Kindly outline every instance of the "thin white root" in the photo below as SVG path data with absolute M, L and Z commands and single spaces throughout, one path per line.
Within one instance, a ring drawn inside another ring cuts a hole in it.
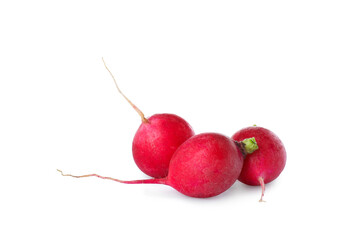
M 104 64 L 105 67 L 110 74 L 115 84 L 118 91 L 127 101 L 135 110 L 140 116 L 143 123 L 147 123 L 149 122 L 147 118 L 144 116 L 143 112 L 134 105 L 122 92 L 119 87 L 117 83 L 115 78 L 112 73 L 107 66 L 103 57 L 102 60 Z

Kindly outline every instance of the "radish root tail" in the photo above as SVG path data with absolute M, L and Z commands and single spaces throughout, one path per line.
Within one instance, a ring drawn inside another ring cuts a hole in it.
M 114 178 L 101 176 L 97 174 L 93 174 L 81 175 L 64 174 L 61 170 L 57 169 L 58 172 L 60 172 L 62 176 L 68 176 L 76 178 L 91 177 L 98 177 L 98 178 L 110 180 L 115 181 L 120 183 L 131 184 L 167 184 L 166 182 L 166 178 L 156 179 L 150 179 L 136 180 L 132 180 L 128 181 L 116 179 Z
M 260 198 L 259 202 L 265 202 L 263 199 L 264 194 L 265 190 L 265 186 L 264 181 L 262 177 L 259 177 L 258 179 L 260 183 L 262 190 L 261 198 Z
M 96 177 L 100 178 L 105 179 L 116 181 L 122 183 L 124 182 L 121 180 L 116 179 L 109 177 L 104 177 L 97 174 L 93 174 L 83 175 L 78 176 L 70 174 L 64 174 L 61 170 L 57 169 L 57 171 L 61 173 L 62 176 L 68 176 L 76 178 L 91 177 Z
M 107 66 L 103 57 L 102 60 L 104 64 L 105 67 L 110 74 L 115 84 L 118 91 L 127 101 L 134 109 L 140 116 L 143 123 L 149 123 L 148 119 L 144 116 L 143 112 L 138 108 L 123 94 L 118 85 L 115 78 L 112 73 Z

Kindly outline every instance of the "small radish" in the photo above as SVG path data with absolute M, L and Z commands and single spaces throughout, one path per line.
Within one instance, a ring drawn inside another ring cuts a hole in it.
M 139 169 L 149 176 L 156 178 L 162 178 L 168 175 L 169 161 L 176 150 L 181 144 L 194 135 L 194 132 L 192 128 L 185 120 L 178 116 L 173 114 L 156 114 L 147 119 L 142 112 L 124 95 L 118 86 L 116 80 L 103 59 L 104 66 L 108 71 L 113 79 L 117 89 L 120 93 L 141 117 L 142 123 L 138 129 L 134 137 L 132 147 L 133 157 Z
M 191 197 L 204 198 L 215 196 L 225 191 L 231 187 L 238 177 L 242 168 L 245 155 L 251 153 L 257 149 L 257 145 L 254 138 L 250 138 L 240 142 L 236 142 L 229 138 L 223 135 L 215 133 L 205 133 L 196 135 L 189 139 L 180 146 L 174 154 L 170 162 L 168 177 L 157 179 L 153 179 L 126 181 L 116 179 L 108 177 L 104 177 L 94 174 L 76 176 L 68 174 L 64 174 L 59 170 L 63 176 L 70 176 L 78 178 L 85 177 L 95 176 L 100 178 L 113 180 L 121 183 L 134 184 L 148 183 L 155 184 L 163 184 L 171 186 L 181 193 Z
M 239 181 L 248 185 L 257 186 L 261 185 L 262 189 L 262 193 L 261 197 L 259 201 L 262 203 L 265 189 L 265 184 L 270 182 L 277 178 L 283 170 L 285 166 L 286 162 L 286 153 L 284 145 L 281 141 L 274 133 L 267 129 L 261 127 L 253 126 L 242 129 L 236 133 L 231 137 L 236 141 L 241 141 L 247 138 L 251 137 L 255 137 L 259 150 L 250 155 L 245 158 L 244 163 L 243 169 L 239 177 Z

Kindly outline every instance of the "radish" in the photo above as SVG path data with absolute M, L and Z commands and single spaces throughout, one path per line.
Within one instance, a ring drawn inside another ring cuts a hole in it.
M 250 155 L 245 158 L 244 162 L 244 166 L 242 171 L 239 177 L 239 181 L 248 185 L 257 186 L 261 185 L 262 189 L 261 197 L 259 201 L 262 202 L 265 190 L 265 184 L 270 182 L 277 178 L 283 170 L 285 166 L 286 162 L 286 153 L 284 145 L 281 141 L 274 133 L 267 129 L 261 127 L 253 126 L 242 129 L 236 133 L 231 137 L 236 141 L 241 141 L 247 138 L 251 137 L 255 137 L 256 140 L 259 147 L 259 150 Z
M 169 171 L 168 176 L 164 178 L 127 181 L 120 180 L 95 174 L 76 176 L 68 174 L 64 174 L 59 170 L 63 176 L 70 176 L 78 178 L 94 176 L 100 178 L 113 180 L 121 183 L 134 184 L 148 183 L 155 184 L 163 184 L 171 186 L 181 193 L 191 197 L 204 198 L 215 196 L 225 191 L 231 187 L 238 177 L 243 166 L 244 156 L 256 150 L 257 146 L 255 139 L 253 138 L 246 139 L 241 142 L 236 142 L 229 138 L 223 135 L 215 133 L 205 133 L 196 135 L 189 139 L 180 146 L 174 154 L 170 162 Z
M 141 110 L 136 107 L 122 92 L 118 86 L 115 78 L 105 63 L 104 59 L 102 59 L 105 67 L 108 71 L 113 79 L 117 89 L 120 93 L 141 117 L 142 123 L 138 129 L 134 137 L 132 147 L 133 157 L 137 166 L 138 166 L 141 171 L 150 176 L 156 178 L 164 178 L 168 173 L 170 159 L 178 147 L 184 142 L 195 134 L 192 128 L 185 120 L 178 116 L 173 114 L 156 114 L 148 118 L 145 117 Z

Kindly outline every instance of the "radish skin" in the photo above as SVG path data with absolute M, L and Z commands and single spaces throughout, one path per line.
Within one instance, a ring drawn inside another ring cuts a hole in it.
M 284 169 L 286 162 L 286 151 L 284 146 L 278 136 L 268 129 L 256 126 L 253 126 L 242 129 L 234 134 L 232 137 L 235 141 L 241 141 L 249 137 L 255 137 L 259 148 L 256 152 L 246 157 L 244 161 L 244 166 L 238 180 L 248 185 L 255 186 L 261 186 L 262 192 L 259 202 L 264 202 L 263 199 L 266 184 L 276 179 Z

